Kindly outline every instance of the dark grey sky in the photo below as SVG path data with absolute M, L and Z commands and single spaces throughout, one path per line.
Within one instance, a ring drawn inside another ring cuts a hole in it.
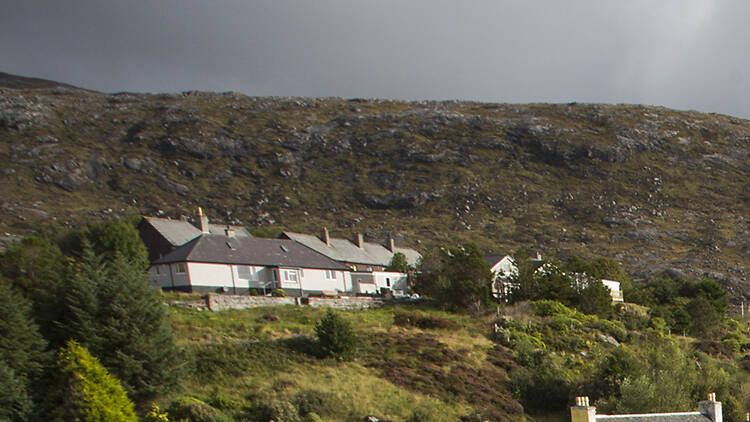
M 253 95 L 368 97 L 407 99 L 462 99 L 501 102 L 571 102 L 642 103 L 750 117 L 750 24 L 750 2 L 745 0 L 705 1 L 684 0 L 494 1 L 388 0 L 354 1 L 309 0 L 289 1 L 160 0 L 118 1 L 88 0 L 6 1 L 0 6 L 0 71 L 55 80 L 102 91 L 173 92 L 187 90 L 238 91 Z

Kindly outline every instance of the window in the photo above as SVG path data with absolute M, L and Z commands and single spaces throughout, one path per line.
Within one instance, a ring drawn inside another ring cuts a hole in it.
M 237 265 L 237 270 L 238 278 L 244 280 L 257 280 L 256 274 L 254 267 L 250 266 L 242 265 Z
M 389 287 L 391 286 L 390 278 L 386 278 L 386 286 Z
M 156 275 L 160 275 L 160 267 L 161 266 L 157 265 L 155 267 L 155 273 Z
M 326 269 L 325 274 L 326 279 L 336 279 L 336 271 L 332 270 L 327 270 Z
M 186 273 L 186 267 L 185 263 L 177 263 L 176 266 L 175 272 L 178 273 Z
M 298 282 L 297 271 L 295 270 L 283 270 L 283 281 L 292 283 L 296 284 Z

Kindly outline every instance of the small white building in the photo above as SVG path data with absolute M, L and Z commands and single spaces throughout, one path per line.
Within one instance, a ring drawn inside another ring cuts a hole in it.
M 289 296 L 297 296 L 335 292 L 351 292 L 353 287 L 349 268 L 330 259 L 323 255 L 292 240 L 226 236 L 203 234 L 153 262 L 149 270 L 152 286 L 164 289 L 194 292 L 223 292 L 235 294 L 242 294 L 254 289 L 260 293 L 266 293 L 278 288 L 284 289 Z
M 612 280 L 602 279 L 602 284 L 609 289 L 612 299 L 614 303 L 623 303 L 624 299 L 623 294 L 621 290 L 620 282 Z
M 394 296 L 406 296 L 408 293 L 408 278 L 407 274 L 397 272 L 375 271 L 373 272 L 352 272 L 351 276 L 353 288 L 353 292 L 359 294 L 379 294 L 385 290 L 390 290 Z
M 497 298 L 507 300 L 514 289 L 519 286 L 512 281 L 518 276 L 518 268 L 513 257 L 509 255 L 501 255 L 497 256 L 485 256 L 485 261 L 490 266 L 490 270 L 492 274 L 492 294 Z

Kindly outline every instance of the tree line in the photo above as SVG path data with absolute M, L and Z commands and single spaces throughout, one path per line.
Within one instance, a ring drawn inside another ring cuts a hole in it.
M 121 219 L 91 225 L 85 229 L 63 233 L 59 236 L 29 237 L 9 244 L 0 256 L 0 391 L 9 391 L 0 400 L 0 420 L 20 421 L 51 420 L 135 420 L 134 407 L 145 408 L 152 398 L 173 388 L 187 369 L 189 361 L 175 343 L 163 305 L 157 293 L 149 287 L 146 271 L 148 265 L 147 252 L 132 221 Z

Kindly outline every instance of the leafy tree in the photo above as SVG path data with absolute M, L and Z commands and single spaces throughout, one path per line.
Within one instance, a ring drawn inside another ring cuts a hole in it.
M 387 271 L 391 271 L 403 273 L 409 273 L 409 266 L 405 255 L 400 252 L 395 252 L 389 264 L 385 269 Z
M 65 303 L 66 318 L 61 326 L 61 337 L 65 336 L 77 340 L 98 356 L 106 367 L 122 380 L 124 386 L 134 398 L 140 401 L 166 390 L 176 382 L 179 375 L 182 361 L 166 319 L 165 310 L 157 295 L 149 286 L 145 274 L 137 264 L 117 254 L 112 262 L 106 265 L 86 246 L 81 259 L 74 267 L 74 275 L 69 283 Z
M 714 337 L 719 327 L 719 323 L 721 319 L 721 315 L 719 313 L 709 300 L 704 297 L 698 297 L 690 302 L 687 307 L 687 311 L 691 318 L 690 332 L 694 337 L 710 338 Z
M 527 261 L 520 265 L 518 276 L 515 281 L 519 287 L 513 294 L 513 301 L 524 300 L 541 300 L 545 299 L 558 301 L 568 306 L 576 305 L 578 293 L 571 278 L 566 275 L 558 266 L 551 262 L 546 262 L 541 266 L 537 268 Z
M 587 314 L 594 314 L 604 318 L 612 318 L 614 311 L 612 304 L 612 297 L 608 288 L 599 280 L 590 280 L 585 288 L 583 288 L 579 294 L 579 310 Z
M 438 250 L 424 258 L 421 265 L 421 273 L 416 282 L 415 289 L 420 294 L 431 297 L 444 306 L 456 310 L 480 309 L 482 305 L 489 303 L 491 299 L 491 272 L 477 245 L 470 242 L 459 247 Z
M 70 341 L 59 353 L 58 364 L 61 374 L 63 402 L 59 409 L 60 417 L 64 420 L 70 420 L 90 422 L 133 422 L 137 421 L 133 408 L 133 404 L 128 398 L 118 379 L 108 373 L 98 360 L 89 353 L 87 349 L 74 341 Z
M 329 309 L 324 317 L 316 324 L 315 331 L 318 338 L 318 343 L 322 354 L 328 357 L 332 357 L 338 360 L 348 360 L 352 358 L 357 344 L 357 339 L 349 323 L 337 313 Z

